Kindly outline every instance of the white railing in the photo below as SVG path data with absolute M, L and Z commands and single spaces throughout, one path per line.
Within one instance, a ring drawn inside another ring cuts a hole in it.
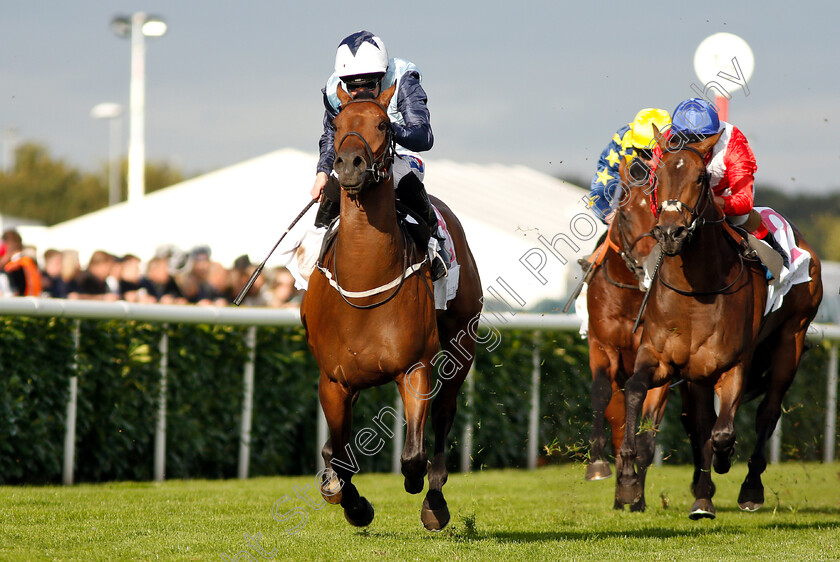
M 101 302 L 23 297 L 0 299 L 0 316 L 58 317 L 63 318 L 139 321 L 164 324 L 176 323 L 250 326 L 245 342 L 249 349 L 249 358 L 243 368 L 244 390 L 238 465 L 238 477 L 247 478 L 250 453 L 251 412 L 254 387 L 254 350 L 257 326 L 295 326 L 300 324 L 299 311 L 295 309 L 205 307 L 117 302 L 109 303 Z M 837 382 L 838 378 L 837 343 L 840 339 L 840 325 L 814 324 L 809 331 L 809 339 L 816 342 L 827 340 L 831 342 L 827 374 L 827 403 L 824 440 L 824 462 L 835 460 L 835 433 L 837 410 Z M 518 313 L 506 312 L 502 321 L 492 323 L 499 330 L 511 329 L 534 330 L 538 339 L 540 330 L 577 331 L 581 322 L 575 315 Z M 162 481 L 165 477 L 166 391 L 168 337 L 165 330 L 160 342 L 161 360 L 161 381 L 154 446 L 154 480 Z M 73 484 L 76 406 L 78 384 L 76 376 L 71 376 L 66 415 L 67 424 L 64 444 L 63 483 Z M 528 467 L 536 467 L 538 439 L 540 359 L 535 345 L 531 382 L 531 399 L 528 435 Z M 319 446 L 325 440 L 326 425 L 319 409 L 318 432 Z M 470 471 L 470 453 L 462 450 L 461 471 Z M 461 441 L 468 449 L 472 440 L 471 429 L 468 423 Z M 400 446 L 394 448 L 393 469 L 399 473 Z M 402 435 L 402 425 L 395 420 L 395 435 Z M 473 387 L 471 374 L 467 380 L 468 392 Z M 77 324 L 75 339 L 77 347 L 79 334 Z M 397 408 L 401 413 L 401 403 L 397 399 Z M 773 435 L 778 439 L 780 430 Z M 319 453 L 316 461 L 322 462 Z

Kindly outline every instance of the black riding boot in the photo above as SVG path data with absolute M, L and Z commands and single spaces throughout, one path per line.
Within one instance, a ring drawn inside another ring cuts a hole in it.
M 314 226 L 318 228 L 327 228 L 340 213 L 340 186 L 333 176 L 330 176 L 324 188 L 324 192 L 315 219 Z
M 396 197 L 412 211 L 425 221 L 431 235 L 438 239 L 439 250 L 438 254 L 434 256 L 431 264 L 432 280 L 436 281 L 448 274 L 447 265 L 452 261 L 445 248 L 445 239 L 438 234 L 437 217 L 428 198 L 424 185 L 414 173 L 409 173 L 400 180 L 396 190 Z
M 786 269 L 790 269 L 790 265 L 788 257 L 786 253 L 782 248 L 771 232 L 769 232 L 762 240 L 782 256 L 783 264 Z

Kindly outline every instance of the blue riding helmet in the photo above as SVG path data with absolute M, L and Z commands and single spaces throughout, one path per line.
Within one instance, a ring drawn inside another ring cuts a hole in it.
M 699 135 L 706 136 L 718 133 L 721 129 L 721 125 L 715 107 L 707 101 L 701 98 L 692 98 L 679 103 L 672 114 L 672 131 L 689 135 Z

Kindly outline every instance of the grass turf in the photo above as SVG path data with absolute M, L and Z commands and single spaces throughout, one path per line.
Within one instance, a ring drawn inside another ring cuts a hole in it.
M 788 463 L 769 467 L 765 474 L 766 504 L 758 513 L 740 513 L 735 500 L 747 466 L 735 465 L 728 475 L 715 475 L 717 519 L 692 522 L 687 516 L 692 500 L 689 491 L 690 467 L 652 467 L 647 479 L 647 511 L 641 514 L 612 510 L 615 479 L 585 483 L 581 465 L 550 466 L 534 471 L 512 470 L 451 474 L 445 491 L 453 518 L 448 528 L 436 534 L 423 530 L 418 517 L 423 495 L 411 496 L 404 492 L 401 476 L 379 474 L 354 477 L 360 492 L 374 504 L 377 516 L 369 527 L 361 530 L 348 525 L 339 506 L 318 506 L 314 476 L 218 481 L 168 481 L 162 484 L 129 482 L 61 487 L 0 487 L 0 559 L 148 560 L 234 560 L 265 559 L 244 535 L 255 537 L 266 555 L 281 560 L 368 560 L 372 559 L 421 560 L 551 559 L 572 560 L 744 560 L 821 560 L 840 559 L 840 464 Z M 308 486 L 311 506 L 295 492 Z

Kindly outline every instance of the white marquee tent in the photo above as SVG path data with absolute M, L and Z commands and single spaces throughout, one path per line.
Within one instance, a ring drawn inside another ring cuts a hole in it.
M 317 156 L 291 149 L 282 149 L 181 183 L 156 192 L 135 203 L 122 203 L 49 228 L 21 228 L 25 243 L 36 246 L 40 253 L 49 248 L 79 250 L 83 265 L 94 250 L 101 249 L 116 255 L 132 253 L 147 261 L 161 245 L 173 245 L 187 252 L 196 245 L 209 245 L 213 259 L 230 267 L 236 257 L 247 253 L 255 264 L 263 259 L 292 220 L 308 202 Z M 589 216 L 582 199 L 587 191 L 526 167 L 468 164 L 428 159 L 425 182 L 429 192 L 447 202 L 462 222 L 478 264 L 487 299 L 498 293 L 511 303 L 530 308 L 543 299 L 562 299 L 571 289 L 568 283 L 580 273 L 575 259 L 590 252 L 603 227 Z M 316 207 L 312 208 L 300 225 L 311 225 Z M 279 253 L 268 262 L 268 267 L 283 264 Z

